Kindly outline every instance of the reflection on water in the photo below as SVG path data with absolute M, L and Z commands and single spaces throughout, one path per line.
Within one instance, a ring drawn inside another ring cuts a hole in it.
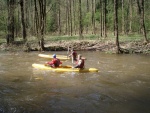
M 50 71 L 46 71 L 38 70 L 31 67 L 32 63 L 43 63 L 48 60 L 39 57 L 37 52 L 34 53 L 0 53 L 0 113 L 65 113 L 149 113 L 150 95 L 150 57 L 143 55 L 113 55 L 96 52 L 78 52 L 87 57 L 86 63 L 86 67 L 93 67 L 97 68 L 101 71 L 97 73 L 78 73 L 72 72 L 58 73 Z M 62 63 L 67 65 L 69 64 L 72 65 L 70 61 L 66 61 Z M 66 54 L 66 52 L 56 52 L 56 54 Z

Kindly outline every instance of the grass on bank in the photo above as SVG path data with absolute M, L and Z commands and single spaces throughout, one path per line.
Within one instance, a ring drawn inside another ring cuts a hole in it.
M 54 36 L 46 35 L 44 39 L 46 41 L 53 41 L 51 42 L 55 41 L 53 42 L 58 41 L 67 41 L 80 40 L 80 39 L 79 40 L 79 36 L 78 35 L 70 36 L 66 35 L 62 36 Z M 110 40 L 108 41 L 115 41 L 115 36 L 113 34 L 109 34 L 108 33 L 107 38 L 104 38 L 99 35 L 83 35 L 83 39 L 81 39 L 82 40 L 95 40 L 106 41 Z M 120 35 L 119 37 L 119 41 L 122 42 L 126 42 L 139 41 L 144 40 L 144 39 L 142 35 L 135 34 L 131 34 L 129 35 Z M 27 37 L 29 42 L 35 43 L 38 42 L 37 38 L 32 36 L 33 37 Z M 5 38 L 1 38 L 0 36 L 0 44 L 5 43 L 6 43 L 6 39 Z M 23 41 L 23 39 L 18 37 L 14 39 L 16 40 L 14 41 Z M 150 33 L 148 34 L 147 35 L 148 39 L 150 40 Z

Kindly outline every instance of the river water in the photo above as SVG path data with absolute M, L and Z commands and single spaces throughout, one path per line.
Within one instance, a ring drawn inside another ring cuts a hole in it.
M 94 52 L 90 51 L 88 52 L 81 51 L 77 52 L 80 53 L 88 59 L 84 62 L 86 67 L 93 67 L 99 69 L 99 72 L 89 73 L 84 73 L 66 72 L 64 73 L 40 70 L 32 68 L 32 63 L 44 63 L 48 60 L 38 57 L 38 52 L 25 53 L 21 52 L 1 52 L 0 55 L 0 113 L 150 113 L 150 56 L 146 55 L 125 55 L 107 54 L 98 52 Z M 66 65 L 71 64 L 72 66 L 71 61 L 64 61 L 63 64 Z M 66 54 L 66 52 L 55 52 L 57 54 Z M 45 54 L 49 54 L 46 51 Z M 52 55 L 54 52 L 51 52 Z

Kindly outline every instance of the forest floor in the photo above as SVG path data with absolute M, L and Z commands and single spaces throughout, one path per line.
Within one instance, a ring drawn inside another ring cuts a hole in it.
M 116 45 L 114 40 L 80 40 L 75 40 L 71 41 L 45 41 L 44 47 L 45 45 L 45 51 L 68 51 L 68 47 L 71 48 L 75 49 L 77 51 L 100 51 L 108 53 L 116 53 Z M 120 44 L 121 50 L 128 54 L 136 53 L 143 54 L 150 54 L 150 42 L 148 43 L 146 43 L 142 41 L 121 41 Z M 38 43 L 32 42 L 28 42 L 27 44 L 23 44 L 18 42 L 19 43 L 15 43 L 12 45 L 8 45 L 5 43 L 1 44 L 0 46 L 0 50 L 5 51 L 38 51 Z

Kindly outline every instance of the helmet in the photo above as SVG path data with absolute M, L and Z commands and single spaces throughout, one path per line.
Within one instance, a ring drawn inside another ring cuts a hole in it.
M 56 54 L 53 54 L 53 58 L 56 58 Z

